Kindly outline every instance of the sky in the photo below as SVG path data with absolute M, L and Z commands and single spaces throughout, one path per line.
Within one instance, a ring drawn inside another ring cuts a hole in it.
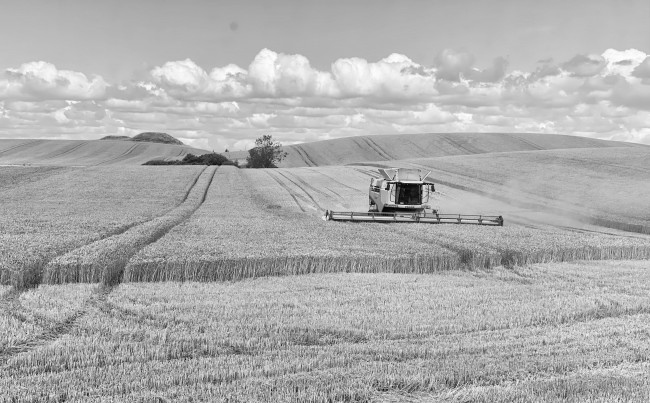
M 0 22 L 0 138 L 96 139 L 106 135 L 134 135 L 143 131 L 164 131 L 191 145 L 217 151 L 247 149 L 264 133 L 288 144 L 357 135 L 434 132 L 536 132 L 567 134 L 650 144 L 650 2 L 646 0 L 455 0 L 332 0 L 220 1 L 119 0 L 107 1 L 67 0 L 3 0 Z

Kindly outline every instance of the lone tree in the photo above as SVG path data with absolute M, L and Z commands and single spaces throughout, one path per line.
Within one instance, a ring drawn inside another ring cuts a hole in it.
M 271 135 L 263 135 L 255 140 L 255 147 L 249 150 L 249 155 L 247 158 L 247 166 L 250 168 L 277 168 L 276 164 L 281 162 L 284 157 L 288 156 L 286 152 L 282 151 L 282 145 L 278 142 L 274 142 Z

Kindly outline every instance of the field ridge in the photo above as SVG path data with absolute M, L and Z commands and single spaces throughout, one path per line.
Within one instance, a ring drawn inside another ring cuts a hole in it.
M 140 165 L 150 160 L 157 159 L 178 159 L 190 153 L 195 154 L 205 154 L 209 151 L 185 145 L 111 140 L 50 140 L 0 139 L 0 165 L 22 165 L 39 166 L 43 165 L 64 166 L 96 166 L 119 165 Z
M 378 161 L 392 161 L 416 158 L 433 158 L 451 156 L 474 155 L 504 152 L 535 151 L 582 148 L 635 147 L 648 147 L 640 144 L 594 139 L 586 137 L 554 134 L 534 133 L 428 133 L 371 135 L 355 136 L 289 145 L 282 147 L 288 156 L 278 165 L 283 168 L 337 165 Z M 244 160 L 248 155 L 248 151 L 232 151 L 224 154 L 231 160 Z

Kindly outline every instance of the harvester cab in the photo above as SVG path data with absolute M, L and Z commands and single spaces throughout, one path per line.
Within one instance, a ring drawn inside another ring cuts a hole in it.
M 503 216 L 448 214 L 440 214 L 436 209 L 432 209 L 428 203 L 431 196 L 435 191 L 435 185 L 427 178 L 431 173 L 418 169 L 396 168 L 384 169 L 378 169 L 381 178 L 371 178 L 369 189 L 369 207 L 368 212 L 345 212 L 326 210 L 323 220 L 344 221 L 397 222 L 438 223 L 446 223 L 503 226 Z
M 424 183 L 430 172 L 422 176 L 422 170 L 401 168 L 399 169 L 378 169 L 383 178 L 371 178 L 369 193 L 369 212 L 414 211 L 421 211 L 429 208 L 427 203 L 431 194 L 436 191 L 433 183 Z

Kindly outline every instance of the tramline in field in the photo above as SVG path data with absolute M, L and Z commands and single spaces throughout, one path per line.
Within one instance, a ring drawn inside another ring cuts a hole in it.
M 417 169 L 397 168 L 385 169 L 377 169 L 383 178 L 371 178 L 369 190 L 369 212 L 337 211 L 326 210 L 323 219 L 337 221 L 395 222 L 409 222 L 439 224 L 446 223 L 503 226 L 503 216 L 481 215 L 442 214 L 428 205 L 430 196 L 435 190 L 435 185 L 428 177 L 431 171 L 425 174 L 423 170 Z

